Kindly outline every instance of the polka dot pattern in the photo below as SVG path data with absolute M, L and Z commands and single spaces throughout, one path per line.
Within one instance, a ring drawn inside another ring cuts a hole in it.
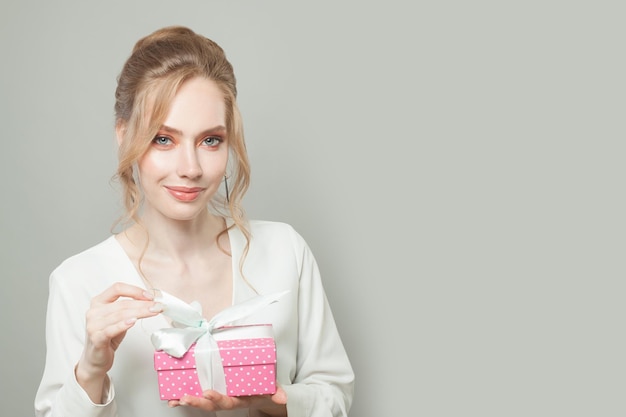
M 157 373 L 160 397 L 162 400 L 179 399 L 184 395 L 202 396 L 202 391 L 195 368 L 195 357 L 194 346 L 192 346 L 184 356 L 180 358 L 173 357 L 161 351 L 154 352 L 154 362 Z
M 217 341 L 224 369 L 227 395 L 232 396 L 246 396 L 272 394 L 276 392 L 276 352 L 274 340 L 270 338 L 253 338 Z M 157 372 L 160 398 L 164 400 L 179 399 L 186 394 L 198 397 L 202 396 L 202 390 L 197 376 L 194 344 L 184 356 L 180 358 L 173 357 L 162 351 L 155 351 L 154 356 L 154 365 Z
M 256 338 L 252 339 L 242 339 L 218 341 L 221 356 L 225 374 L 227 394 L 229 396 L 246 396 L 272 394 L 276 392 L 275 375 L 276 353 L 275 344 L 273 338 Z

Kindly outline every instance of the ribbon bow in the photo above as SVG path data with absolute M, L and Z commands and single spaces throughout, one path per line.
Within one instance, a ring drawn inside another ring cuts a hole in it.
M 173 328 L 163 328 L 152 333 L 151 338 L 152 343 L 156 350 L 161 350 L 172 356 L 179 358 L 185 354 L 195 341 L 196 367 L 198 378 L 203 389 L 213 389 L 225 393 L 225 381 L 223 369 L 216 341 L 213 336 L 213 331 L 245 317 L 264 307 L 277 301 L 289 291 L 280 292 L 264 295 L 260 295 L 230 307 L 220 312 L 209 321 L 203 318 L 200 304 L 196 302 L 189 304 L 166 292 L 160 290 L 160 296 L 155 297 L 155 301 L 161 303 L 164 307 L 162 314 L 172 319 Z

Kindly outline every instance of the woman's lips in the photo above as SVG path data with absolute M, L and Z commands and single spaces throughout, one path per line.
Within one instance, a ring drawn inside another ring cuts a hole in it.
M 175 198 L 180 201 L 188 202 L 193 201 L 199 197 L 200 193 L 205 189 L 200 187 L 188 187 L 170 186 L 165 187 L 171 195 Z

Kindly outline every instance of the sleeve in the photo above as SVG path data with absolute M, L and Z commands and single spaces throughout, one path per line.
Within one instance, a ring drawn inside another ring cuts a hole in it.
M 68 271 L 62 273 L 58 267 L 50 276 L 49 285 L 49 294 L 46 321 L 46 355 L 44 371 L 35 399 L 35 417 L 113 417 L 117 416 L 113 385 L 109 380 L 109 385 L 105 396 L 106 400 L 104 404 L 94 404 L 76 380 L 74 369 L 83 350 L 85 326 L 85 314 L 91 297 L 87 294 L 83 297 L 76 293 L 80 291 L 67 278 Z
M 287 409 L 289 417 L 346 417 L 352 402 L 354 385 L 354 374 L 336 326 L 323 286 L 318 266 L 309 247 L 298 234 L 296 249 L 301 252 L 297 256 L 301 259 L 298 301 L 298 328 L 297 371 L 291 386 L 283 386 L 288 398 Z

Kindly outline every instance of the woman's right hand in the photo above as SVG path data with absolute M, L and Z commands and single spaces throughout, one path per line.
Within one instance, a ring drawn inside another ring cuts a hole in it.
M 164 310 L 162 306 L 154 301 L 153 295 L 140 287 L 119 282 L 114 284 L 92 299 L 90 307 L 86 314 L 86 338 L 83 353 L 76 367 L 75 372 L 77 381 L 84 389 L 94 403 L 103 403 L 104 387 L 108 384 L 107 373 L 113 365 L 115 352 L 121 343 L 129 329 L 140 319 L 155 316 Z

